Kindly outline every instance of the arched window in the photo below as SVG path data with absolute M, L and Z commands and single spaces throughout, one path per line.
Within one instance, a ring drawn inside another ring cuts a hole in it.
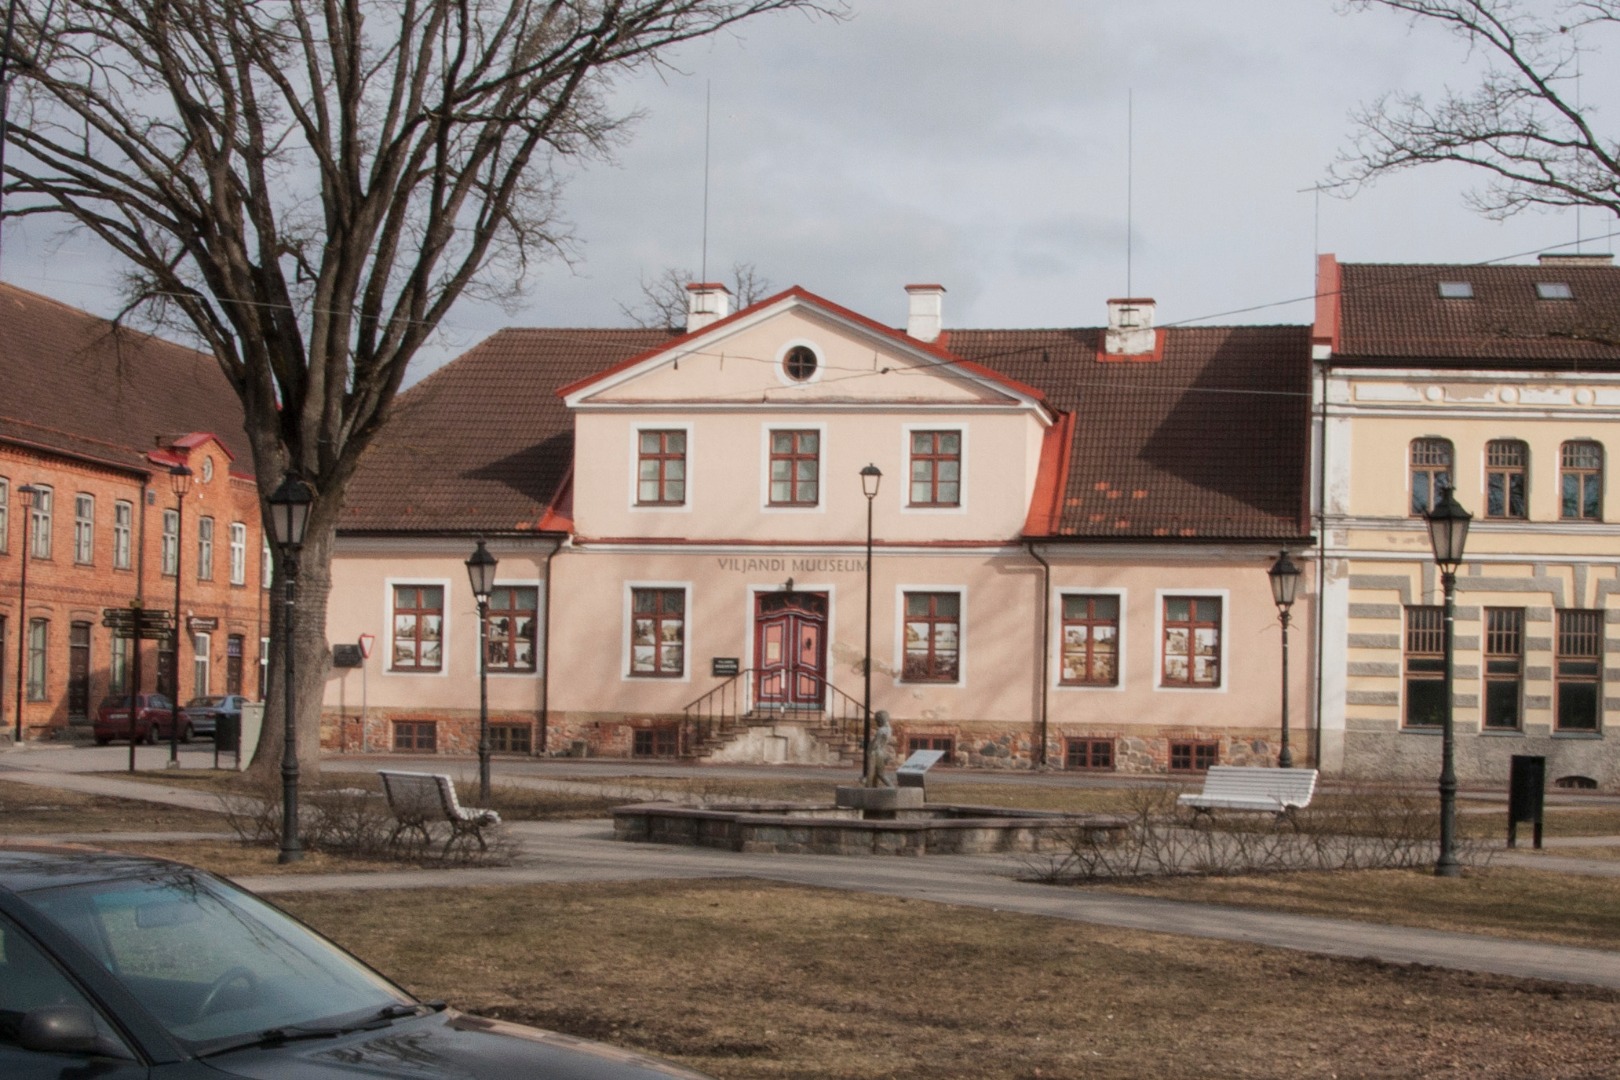
M 1453 486 L 1453 450 L 1450 440 L 1435 438 L 1420 438 L 1412 441 L 1410 448 L 1410 513 L 1414 516 L 1422 516 L 1428 513 L 1438 501 L 1441 490 Z
M 1603 449 L 1599 443 L 1591 441 L 1572 441 L 1562 445 L 1560 475 L 1561 519 L 1602 521 Z
M 1527 484 L 1529 451 L 1526 443 L 1518 440 L 1493 440 L 1486 444 L 1486 518 L 1523 520 L 1527 518 Z

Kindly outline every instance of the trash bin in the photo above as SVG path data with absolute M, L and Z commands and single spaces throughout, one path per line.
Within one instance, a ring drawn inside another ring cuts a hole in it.
M 1533 846 L 1539 850 L 1542 845 L 1542 832 L 1545 785 L 1545 756 L 1512 755 L 1510 766 L 1508 846 L 1515 847 L 1517 826 L 1520 822 L 1533 822 Z
M 217 769 L 219 755 L 225 751 L 240 757 L 240 723 L 238 715 L 221 713 L 216 718 L 214 737 L 215 765 Z

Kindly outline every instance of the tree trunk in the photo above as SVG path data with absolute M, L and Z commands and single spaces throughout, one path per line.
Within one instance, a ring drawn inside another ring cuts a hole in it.
M 320 772 L 320 723 L 324 687 L 330 665 L 330 652 L 326 637 L 327 606 L 331 582 L 329 567 L 335 532 L 336 512 L 320 513 L 312 508 L 310 529 L 299 555 L 299 570 L 296 580 L 294 627 L 294 708 L 297 751 L 301 776 L 313 778 Z M 284 655 L 287 581 L 283 557 L 272 552 L 277 561 L 270 607 L 270 650 L 264 723 L 248 775 L 256 781 L 279 777 L 284 754 L 286 706 Z M 317 500 L 317 507 L 326 502 L 335 507 L 340 500 L 329 495 Z

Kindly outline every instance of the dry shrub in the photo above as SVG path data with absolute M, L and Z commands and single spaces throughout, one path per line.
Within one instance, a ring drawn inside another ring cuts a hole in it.
M 1125 831 L 1111 835 L 1078 828 L 1065 837 L 1061 850 L 1027 864 L 1031 877 L 1047 882 L 1079 882 L 1179 875 L 1229 875 L 1307 870 L 1326 871 L 1417 867 L 1436 858 L 1440 815 L 1434 798 L 1399 790 L 1364 787 L 1319 794 L 1309 806 L 1286 816 L 1227 810 L 1196 816 L 1177 805 L 1178 789 L 1146 786 L 1130 789 L 1122 815 L 1129 819 Z M 1489 861 L 1485 844 L 1459 836 L 1456 843 L 1458 858 L 1466 864 Z
M 470 865 L 503 865 L 513 860 L 516 844 L 502 827 L 484 828 L 487 850 L 472 836 L 457 837 L 452 844 L 449 823 L 439 822 L 426 839 L 413 831 L 396 831 L 396 821 L 380 788 L 375 791 L 347 786 L 318 784 L 300 789 L 298 825 L 304 849 L 360 858 L 420 863 L 443 862 Z M 241 786 L 218 797 L 228 826 L 245 845 L 280 846 L 283 817 L 283 787 L 279 776 L 272 775 L 251 780 L 244 777 Z

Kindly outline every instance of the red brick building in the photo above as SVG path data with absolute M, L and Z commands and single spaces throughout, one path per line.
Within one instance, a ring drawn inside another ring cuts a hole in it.
M 188 699 L 206 693 L 240 692 L 258 698 L 267 621 L 263 535 L 240 404 L 212 357 L 103 320 L 22 289 L 0 284 L 0 573 L 0 730 L 9 738 L 44 739 L 84 733 L 102 698 L 129 689 L 135 671 L 135 642 L 115 638 L 103 624 L 104 611 L 133 603 L 174 613 L 178 601 L 183 628 L 176 657 L 172 640 L 139 642 L 139 687 Z M 183 464 L 192 473 L 183 501 L 176 493 L 171 470 Z

